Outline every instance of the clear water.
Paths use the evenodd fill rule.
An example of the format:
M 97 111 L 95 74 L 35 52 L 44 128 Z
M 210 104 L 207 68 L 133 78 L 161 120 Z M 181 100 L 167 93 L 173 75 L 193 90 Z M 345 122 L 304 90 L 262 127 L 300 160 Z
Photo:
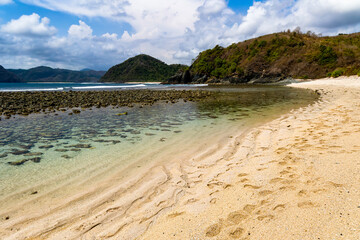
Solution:
M 152 106 L 128 108 L 106 108 L 83 111 L 79 114 L 69 116 L 67 112 L 54 114 L 35 114 L 25 117 L 18 116 L 7 120 L 0 121 L 0 205 L 12 203 L 17 204 L 26 199 L 32 191 L 49 192 L 75 183 L 80 186 L 96 182 L 132 164 L 137 167 L 153 161 L 161 161 L 186 155 L 188 156 L 202 148 L 210 147 L 209 143 L 222 142 L 231 135 L 255 125 L 274 118 L 294 108 L 308 105 L 315 101 L 315 96 L 311 91 L 282 87 L 241 87 L 237 88 L 207 88 L 217 92 L 218 98 L 197 103 L 180 101 L 174 104 L 159 103 Z M 23 164 L 19 165 L 8 164 L 26 160 Z M 117 115 L 126 111 L 128 115 Z

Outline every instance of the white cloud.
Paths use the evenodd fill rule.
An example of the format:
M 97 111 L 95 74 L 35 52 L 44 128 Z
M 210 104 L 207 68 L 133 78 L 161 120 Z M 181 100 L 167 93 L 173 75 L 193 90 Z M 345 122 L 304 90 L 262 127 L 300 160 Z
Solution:
M 24 16 L 0 27 L 4 34 L 0 38 L 0 63 L 17 64 L 9 58 L 15 54 L 18 65 L 22 56 L 27 63 L 31 63 L 29 59 L 34 58 L 34 64 L 48 65 L 60 67 L 79 68 L 89 67 L 99 69 L 109 67 L 137 54 L 143 53 L 152 55 L 168 63 L 183 63 L 190 64 L 192 59 L 196 57 L 200 51 L 213 47 L 218 44 L 225 46 L 229 44 L 265 34 L 291 29 L 300 26 L 303 31 L 309 30 L 327 35 L 360 31 L 360 0 L 346 0 L 340 3 L 336 0 L 266 0 L 254 2 L 245 15 L 237 14 L 227 6 L 227 0 L 85 0 L 78 1 L 64 0 L 20 0 L 27 3 L 80 16 L 93 17 L 107 18 L 120 24 L 126 23 L 131 26 L 131 30 L 116 33 L 110 32 L 97 36 L 89 25 L 84 20 L 69 27 L 68 35 L 62 36 L 54 36 L 56 28 L 49 26 L 49 19 L 45 18 L 41 19 L 37 14 L 30 15 L 24 20 Z M 49 36 L 43 41 L 38 41 L 28 36 Z
M 14 2 L 11 0 L 0 0 L 0 5 L 6 5 Z
M 125 14 L 123 8 L 128 4 L 128 0 L 82 0 L 78 1 L 68 0 L 60 0 L 62 1 L 54 0 L 20 0 L 25 3 L 38 6 L 52 10 L 59 11 L 81 16 L 96 17 L 115 18 L 119 18 Z
M 49 26 L 50 22 L 50 20 L 46 17 L 40 19 L 39 15 L 35 13 L 31 14 L 33 15 L 22 15 L 19 19 L 13 20 L 12 20 L 6 24 L 1 26 L 1 31 L 3 32 L 10 33 L 15 35 L 34 36 L 41 37 L 45 37 L 53 35 L 57 32 L 56 28 L 52 26 Z
M 80 20 L 79 23 L 79 25 L 71 25 L 68 31 L 69 36 L 73 38 L 83 39 L 90 38 L 92 37 L 92 33 L 93 31 L 90 26 L 89 26 L 84 22 Z

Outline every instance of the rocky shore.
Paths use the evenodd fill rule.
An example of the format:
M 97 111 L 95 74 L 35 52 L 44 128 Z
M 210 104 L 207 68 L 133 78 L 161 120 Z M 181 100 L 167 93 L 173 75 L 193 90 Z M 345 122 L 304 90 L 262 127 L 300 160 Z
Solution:
M 50 92 L 0 92 L 0 115 L 7 119 L 14 115 L 27 115 L 40 112 L 49 113 L 60 111 L 64 112 L 72 108 L 72 111 L 68 114 L 78 114 L 84 109 L 90 109 L 94 107 L 98 108 L 111 106 L 118 107 L 132 107 L 136 104 L 143 105 L 151 105 L 158 101 L 164 101 L 174 103 L 181 99 L 185 101 L 196 101 L 213 96 L 214 93 L 208 91 L 198 90 L 191 91 L 189 90 L 131 90 L 127 91 L 72 91 Z

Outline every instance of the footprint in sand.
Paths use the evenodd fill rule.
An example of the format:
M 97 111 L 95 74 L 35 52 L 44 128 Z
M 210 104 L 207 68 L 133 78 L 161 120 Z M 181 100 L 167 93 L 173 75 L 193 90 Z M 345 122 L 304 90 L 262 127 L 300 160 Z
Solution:
M 335 183 L 331 181 L 328 181 L 327 184 L 333 187 L 339 188 L 337 187 L 342 187 L 345 185 L 341 184 Z
M 274 218 L 274 215 L 261 215 L 263 216 L 259 216 L 256 218 L 260 221 L 262 221 L 266 219 L 270 220 Z
M 236 212 L 232 212 L 228 215 L 227 219 L 230 224 L 230 225 L 234 225 L 238 224 L 244 220 L 248 217 L 247 213 L 246 213 L 242 211 L 234 211 Z
M 262 190 L 264 191 L 260 191 L 259 194 L 261 196 L 266 196 L 274 192 L 270 190 Z
M 257 186 L 249 184 L 245 184 L 244 187 L 245 188 L 258 189 L 262 187 L 258 186 Z
M 280 204 L 276 205 L 273 209 L 274 211 L 278 209 L 284 209 L 286 205 L 284 204 Z
M 285 179 L 281 178 L 277 177 L 278 178 L 274 178 L 269 181 L 271 182 L 269 183 L 274 184 L 283 180 Z M 288 171 L 287 173 L 289 173 Z
M 298 203 L 298 207 L 302 208 L 306 208 L 317 207 L 318 205 L 310 201 L 306 201 Z
M 328 191 L 329 190 L 323 189 L 316 189 L 311 191 L 316 194 L 316 193 L 320 193 Z
M 237 177 L 242 177 L 247 176 L 249 175 L 245 173 L 241 173 L 237 175 L 239 176 Z
M 206 234 L 204 234 L 208 237 L 213 237 L 218 235 L 221 231 L 222 226 L 221 222 L 214 224 L 210 226 L 206 229 Z
M 249 213 L 253 212 L 255 210 L 256 206 L 257 205 L 248 204 L 244 206 L 243 209 L 245 211 Z
M 298 193 L 298 196 L 301 196 L 302 197 L 307 195 L 307 191 L 303 189 L 304 190 L 300 190 Z
M 297 188 L 291 185 L 288 186 L 283 186 L 278 189 L 282 191 L 294 190 Z
M 171 214 L 170 214 L 166 217 L 170 218 L 174 218 L 179 216 L 185 213 L 183 212 L 176 212 Z
M 258 168 L 257 171 L 263 171 L 267 169 L 268 168 Z
M 242 236 L 245 231 L 243 228 L 237 227 L 239 228 L 233 229 L 235 230 L 230 231 L 229 236 L 232 238 L 238 239 Z

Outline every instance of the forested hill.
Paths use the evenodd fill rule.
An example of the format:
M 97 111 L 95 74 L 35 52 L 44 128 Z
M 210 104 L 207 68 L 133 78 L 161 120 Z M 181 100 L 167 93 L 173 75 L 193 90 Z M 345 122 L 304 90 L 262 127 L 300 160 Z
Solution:
M 214 48 L 200 53 L 186 74 L 176 76 L 169 80 L 169 82 L 227 82 L 233 83 L 254 82 L 272 82 L 281 80 L 289 77 L 306 79 L 309 78 L 315 79 L 329 76 L 336 77 L 342 75 L 349 75 L 360 74 L 360 34 L 356 33 L 347 35 L 343 34 L 332 37 L 320 37 L 310 32 L 306 34 L 287 31 L 263 36 L 253 39 L 231 45 L 225 48 L 218 46 Z
M 8 71 L 0 65 L 0 83 L 15 83 L 23 81 L 19 78 L 19 77 L 12 73 Z
M 26 70 L 24 69 L 8 69 L 8 71 L 16 75 L 20 78 L 25 82 L 98 82 L 99 80 L 105 73 L 104 71 L 95 71 L 91 70 L 81 71 L 76 71 L 64 69 L 56 69 L 44 66 L 40 66 Z
M 175 74 L 180 70 L 186 68 L 186 66 L 178 64 L 169 65 L 157 59 L 147 55 L 141 54 L 129 59 L 122 63 L 111 67 L 101 79 L 102 82 L 119 82 L 119 83 L 136 81 L 147 82 L 159 82 L 163 81 L 167 79 L 171 76 Z

